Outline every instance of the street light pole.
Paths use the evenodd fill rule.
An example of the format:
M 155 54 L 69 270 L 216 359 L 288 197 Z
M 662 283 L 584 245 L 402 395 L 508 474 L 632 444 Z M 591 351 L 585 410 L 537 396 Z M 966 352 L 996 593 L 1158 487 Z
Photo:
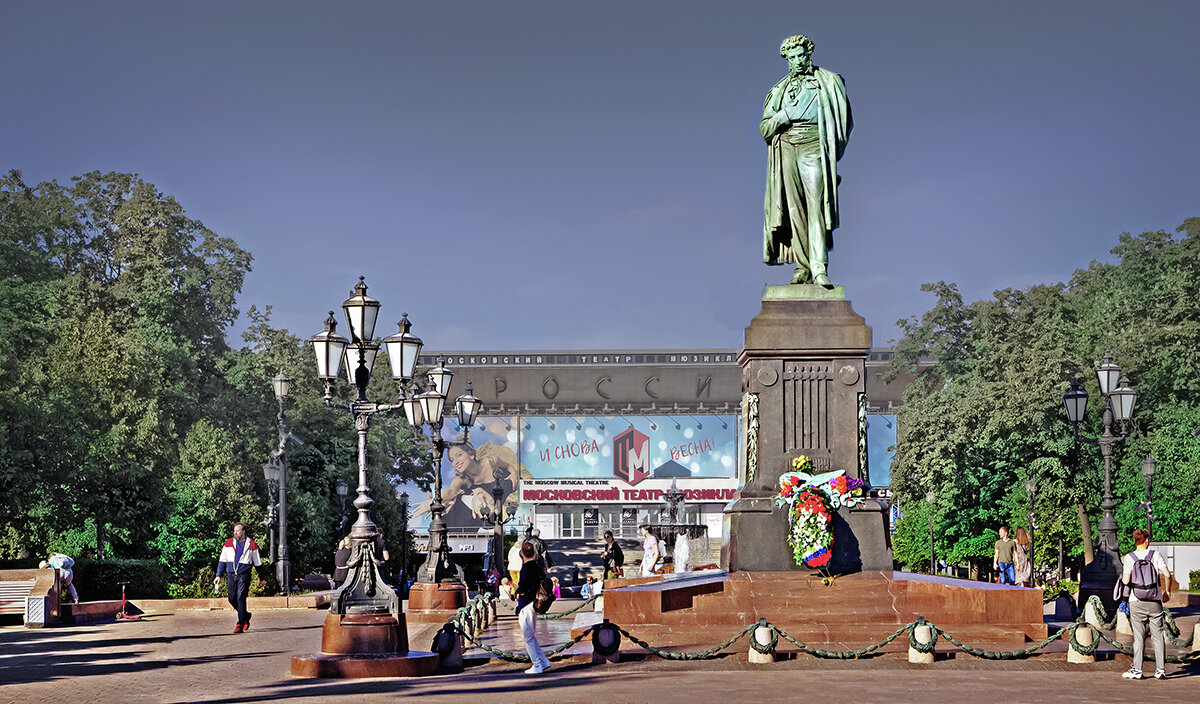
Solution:
M 278 484 L 279 558 L 276 564 L 276 575 L 282 595 L 287 596 L 290 592 L 290 560 L 287 531 L 287 501 L 286 482 L 287 474 L 286 445 L 289 438 L 300 444 L 300 439 L 294 437 L 287 431 L 286 424 L 285 408 L 290 388 L 290 379 L 281 372 L 273 380 L 273 386 L 278 406 L 277 420 L 278 446 L 272 454 L 272 460 L 277 463 L 279 474 Z
M 404 404 L 379 404 L 368 401 L 366 392 L 377 347 L 372 341 L 381 303 L 368 295 L 364 278 L 360 276 L 351 296 L 342 306 L 351 336 L 349 340 L 336 332 L 337 322 L 332 311 L 325 322 L 325 330 L 311 339 L 317 363 L 318 377 L 324 382 L 326 406 L 350 412 L 354 420 L 358 442 L 358 495 L 353 503 L 359 514 L 350 531 L 352 545 L 346 582 L 331 597 L 330 614 L 390 614 L 399 622 L 403 622 L 400 600 L 395 590 L 387 586 L 374 551 L 374 546 L 379 530 L 370 517 L 370 510 L 374 503 L 370 496 L 367 473 L 367 436 L 371 419 L 377 414 L 400 410 Z M 399 333 L 385 339 L 393 379 L 404 389 L 404 383 L 411 380 L 422 341 L 408 332 L 411 326 L 405 314 L 399 324 Z M 333 403 L 333 392 L 344 356 L 357 364 L 352 377 L 358 394 L 350 405 Z
M 339 477 L 335 484 L 335 492 L 340 500 L 340 520 L 337 532 L 339 540 L 343 536 L 343 532 L 348 521 L 345 510 L 345 505 L 346 497 L 349 492 L 349 485 L 345 480 Z
M 1137 395 L 1119 366 L 1114 363 L 1110 352 L 1106 352 L 1102 362 L 1096 365 L 1097 379 L 1105 404 L 1102 420 L 1104 430 L 1100 437 L 1083 439 L 1099 446 L 1104 462 L 1104 489 L 1100 505 L 1102 516 L 1099 526 L 1100 547 L 1093 561 L 1084 566 L 1081 576 L 1080 602 L 1092 594 L 1098 595 L 1107 607 L 1114 605 L 1110 591 L 1118 576 L 1120 560 L 1118 553 L 1118 528 L 1114 512 L 1116 506 L 1112 493 L 1112 456 L 1115 445 L 1125 439 L 1126 423 L 1130 420 Z M 1069 390 L 1063 395 L 1063 403 L 1078 441 L 1078 424 L 1083 420 L 1088 396 L 1074 377 Z M 1112 432 L 1113 421 L 1120 423 L 1121 435 Z
M 403 525 L 402 543 L 401 574 L 403 581 L 401 585 L 402 589 L 402 597 L 406 597 L 408 588 L 408 576 L 407 572 L 408 562 L 408 550 L 409 512 L 409 496 L 406 492 L 402 492 L 400 496 Z
M 934 551 L 933 513 L 936 495 L 933 491 L 926 493 L 926 498 L 929 505 L 928 511 L 929 513 L 929 541 L 930 563 L 930 575 L 936 574 L 936 567 Z
M 1153 520 L 1152 507 L 1152 489 L 1153 477 L 1155 473 L 1156 463 L 1151 454 L 1147 454 L 1146 458 L 1141 462 L 1141 468 L 1145 479 L 1146 493 L 1146 500 L 1143 505 L 1146 513 L 1147 527 L 1147 531 L 1153 536 L 1152 524 Z
M 447 583 L 461 584 L 465 591 L 465 575 L 461 567 L 451 560 L 447 525 L 444 519 L 444 507 L 442 494 L 441 463 L 446 446 L 442 433 L 444 421 L 443 413 L 453 374 L 445 365 L 445 359 L 439 358 L 436 367 L 429 372 L 430 390 L 424 393 L 412 395 L 402 403 L 410 424 L 415 428 L 428 427 L 433 453 L 434 486 L 430 501 L 430 511 L 429 544 L 426 562 L 417 571 L 417 582 L 427 586 L 423 587 L 422 600 L 428 597 L 434 600 L 422 604 L 433 604 L 438 602 L 431 595 L 438 584 Z M 469 421 L 475 422 L 473 414 Z
M 1030 585 L 1035 584 L 1033 572 L 1034 571 L 1035 527 L 1035 512 L 1036 480 L 1032 477 L 1026 481 L 1025 485 L 1029 499 L 1029 509 L 1027 515 L 1028 532 L 1030 543 L 1027 557 L 1030 567 Z
M 267 497 L 267 506 L 268 514 L 263 523 L 268 532 L 269 548 L 269 562 L 275 565 L 277 561 L 276 544 L 275 538 L 277 523 L 277 507 L 279 475 L 279 467 L 274 461 L 270 461 L 262 467 L 268 490 Z

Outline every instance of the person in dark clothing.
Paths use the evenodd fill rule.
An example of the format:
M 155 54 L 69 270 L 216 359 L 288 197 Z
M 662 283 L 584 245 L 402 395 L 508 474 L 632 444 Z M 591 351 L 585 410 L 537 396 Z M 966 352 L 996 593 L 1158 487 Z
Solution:
M 540 537 L 540 530 L 536 528 L 532 528 L 526 536 L 526 543 L 532 544 L 536 552 L 536 558 L 544 572 L 548 572 L 553 565 L 552 561 L 548 554 L 546 544 Z
M 224 574 L 228 580 L 228 600 L 237 612 L 238 621 L 233 633 L 239 633 L 249 629 L 251 614 L 247 609 L 246 603 L 253 574 L 252 567 L 261 565 L 257 544 L 253 540 L 247 537 L 243 523 L 235 523 L 233 530 L 233 536 L 226 541 L 220 554 L 214 586 L 218 585 Z
M 351 542 L 349 536 L 345 536 L 339 543 L 335 552 L 334 561 L 335 568 L 332 580 L 335 589 L 340 588 L 347 578 L 348 572 L 347 564 L 351 553 Z
M 532 664 L 524 673 L 529 674 L 541 674 L 552 667 L 536 638 L 536 614 L 534 610 L 534 599 L 545 577 L 545 571 L 537 561 L 537 553 L 533 545 L 528 542 L 522 545 L 521 554 L 523 561 L 517 587 L 517 608 L 520 624 L 528 655 Z
M 621 546 L 615 541 L 611 531 L 605 531 L 604 538 L 606 544 L 602 556 L 604 568 L 603 579 L 607 580 L 614 577 L 619 577 L 623 576 L 623 568 L 624 556 Z

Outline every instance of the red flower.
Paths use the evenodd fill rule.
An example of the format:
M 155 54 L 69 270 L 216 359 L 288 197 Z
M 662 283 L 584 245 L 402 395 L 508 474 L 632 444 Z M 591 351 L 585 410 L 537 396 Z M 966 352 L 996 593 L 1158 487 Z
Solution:
M 792 486 L 799 486 L 800 482 L 799 477 L 793 476 L 790 478 L 790 482 Z

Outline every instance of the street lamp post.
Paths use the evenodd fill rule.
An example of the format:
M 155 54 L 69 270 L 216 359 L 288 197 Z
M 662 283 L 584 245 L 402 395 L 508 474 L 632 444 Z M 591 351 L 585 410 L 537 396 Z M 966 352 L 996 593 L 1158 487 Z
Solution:
M 269 560 L 272 564 L 276 564 L 276 545 L 275 538 L 277 523 L 277 503 L 279 479 L 281 472 L 279 465 L 273 461 L 264 464 L 262 468 L 268 491 L 267 498 L 267 506 L 268 514 L 263 523 L 268 532 L 269 546 Z
M 1028 532 L 1030 543 L 1027 557 L 1030 567 L 1030 585 L 1035 584 L 1033 573 L 1034 565 L 1034 557 L 1035 517 L 1036 479 L 1032 477 L 1025 481 L 1025 486 L 1029 499 L 1029 506 L 1027 517 Z
M 936 496 L 934 492 L 931 491 L 926 493 L 926 498 L 929 505 L 928 509 L 929 513 L 929 531 L 930 565 L 930 575 L 936 574 L 936 568 L 934 548 L 933 513 Z
M 369 515 L 374 502 L 370 495 L 367 474 L 367 435 L 371 419 L 377 414 L 401 410 L 403 404 L 381 404 L 368 401 L 366 394 L 377 345 L 372 342 L 381 303 L 367 295 L 365 280 L 361 276 L 350 297 L 342 306 L 350 334 L 349 339 L 336 332 L 337 322 L 332 311 L 325 322 L 325 330 L 310 339 L 316 356 L 318 376 L 325 384 L 325 405 L 349 412 L 354 420 L 358 442 L 358 495 L 353 503 L 359 514 L 350 531 L 352 544 L 346 581 L 331 597 L 330 614 L 368 614 L 389 613 L 403 623 L 400 600 L 394 589 L 388 588 L 374 553 L 374 544 L 379 532 Z M 408 331 L 411 326 L 405 314 L 399 323 L 399 332 L 385 340 L 393 378 L 403 391 L 405 382 L 411 381 L 422 341 Z M 358 394 L 350 405 L 334 404 L 332 397 L 344 356 L 356 366 L 351 376 Z
M 401 585 L 402 591 L 402 597 L 406 598 L 408 589 L 408 550 L 409 510 L 409 502 L 410 498 L 407 492 L 402 492 L 400 497 L 402 516 L 403 533 L 401 537 L 402 541 L 401 576 L 403 581 Z
M 435 652 L 410 651 L 406 618 L 399 593 L 386 582 L 375 554 L 375 543 L 381 534 L 369 516 L 372 505 L 367 473 L 367 435 L 371 419 L 378 414 L 400 410 L 404 405 L 372 403 L 366 397 L 376 345 L 372 341 L 380 303 L 367 295 L 367 288 L 361 276 L 349 299 L 342 304 L 351 339 L 336 333 L 337 322 L 331 312 L 325 323 L 325 330 L 310 339 L 316 356 L 318 376 L 325 385 L 325 405 L 349 412 L 354 420 L 358 443 L 358 478 L 357 497 L 353 503 L 359 514 L 350 531 L 351 544 L 345 583 L 333 593 L 322 630 L 321 653 L 293 656 L 291 674 L 309 677 L 389 677 L 433 674 L 440 658 Z M 399 333 L 385 339 L 393 379 L 399 383 L 401 394 L 413 376 L 422 341 L 408 332 L 410 325 L 406 314 L 399 323 Z M 347 347 L 353 352 L 347 358 L 357 365 L 350 377 L 358 393 L 349 405 L 334 404 L 332 396 Z
M 1152 513 L 1152 490 L 1153 478 L 1157 464 L 1151 454 L 1147 454 L 1146 458 L 1142 461 L 1141 466 L 1142 472 L 1145 480 L 1146 492 L 1146 500 L 1143 505 L 1146 514 L 1147 526 L 1147 530 L 1153 537 L 1152 523 L 1154 517 Z
M 1102 513 L 1099 529 L 1100 548 L 1093 561 L 1084 566 L 1081 576 L 1080 601 L 1094 593 L 1100 596 L 1106 606 L 1114 606 L 1111 595 L 1112 587 L 1117 578 L 1120 559 L 1118 552 L 1118 526 L 1114 515 L 1115 503 L 1112 493 L 1112 456 L 1115 445 L 1126 438 L 1126 424 L 1130 421 L 1137 394 L 1119 366 L 1114 363 L 1110 352 L 1106 352 L 1102 362 L 1096 365 L 1097 379 L 1105 404 L 1102 420 L 1104 430 L 1100 437 L 1083 439 L 1099 446 L 1104 461 L 1104 488 L 1100 506 Z M 1063 396 L 1064 406 L 1078 440 L 1078 424 L 1083 420 L 1088 396 L 1074 377 L 1069 390 Z M 1114 421 L 1120 424 L 1120 435 L 1113 434 L 1112 429 Z
M 483 519 L 493 525 L 493 551 L 492 564 L 498 572 L 502 572 L 503 558 L 503 526 L 505 517 L 503 504 L 506 496 L 503 480 L 507 478 L 508 472 L 497 462 L 493 467 L 493 486 L 492 490 L 493 508 Z M 456 399 L 455 406 L 457 421 L 464 432 L 464 436 L 469 442 L 469 433 L 483 405 L 481 400 L 473 395 L 472 383 L 468 382 L 465 393 Z
M 416 395 L 417 388 L 402 404 L 410 423 L 415 429 L 427 425 L 433 450 L 434 484 L 430 502 L 429 544 L 426 560 L 417 571 L 418 598 L 410 597 L 410 609 L 444 608 L 460 601 L 465 602 L 465 575 L 461 567 L 451 560 L 447 526 L 444 519 L 441 473 L 441 462 L 446 446 L 442 433 L 444 421 L 443 412 L 454 373 L 445 366 L 445 359 L 439 358 L 436 367 L 429 372 L 430 391 Z M 476 402 L 468 408 L 470 415 L 468 427 L 473 424 L 480 405 L 477 398 L 471 397 Z M 463 397 L 456 401 L 456 407 L 466 403 Z M 438 585 L 448 585 L 444 590 Z
M 335 491 L 340 500 L 340 520 L 337 533 L 340 538 L 343 534 L 347 520 L 345 509 L 345 504 L 346 498 L 349 492 L 349 485 L 344 479 L 338 478 L 335 484 Z
M 290 379 L 281 371 L 272 381 L 278 407 L 277 420 L 278 444 L 276 449 L 272 454 L 272 460 L 278 467 L 278 517 L 279 549 L 278 560 L 275 564 L 276 576 L 282 595 L 287 596 L 290 592 L 290 559 L 287 534 L 286 445 L 289 439 L 299 443 L 300 441 L 288 432 L 286 426 L 285 408 L 290 388 Z

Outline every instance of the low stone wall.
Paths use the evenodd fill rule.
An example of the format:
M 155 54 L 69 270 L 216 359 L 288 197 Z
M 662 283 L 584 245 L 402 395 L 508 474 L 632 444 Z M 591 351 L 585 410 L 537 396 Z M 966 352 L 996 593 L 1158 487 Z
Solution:
M 212 598 L 198 599 L 139 599 L 130 601 L 145 612 L 165 613 L 181 611 L 233 610 L 226 596 Z M 256 609 L 314 609 L 328 606 L 332 590 L 291 596 L 249 597 L 246 605 L 252 612 Z

